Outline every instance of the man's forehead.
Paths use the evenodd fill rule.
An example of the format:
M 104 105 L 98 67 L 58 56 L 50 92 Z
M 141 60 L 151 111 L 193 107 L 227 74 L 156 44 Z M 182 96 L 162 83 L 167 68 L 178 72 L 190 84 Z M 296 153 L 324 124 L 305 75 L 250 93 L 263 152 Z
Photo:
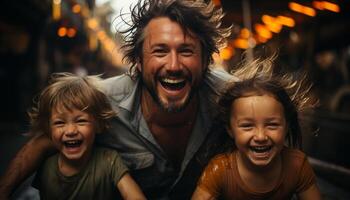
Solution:
M 160 42 L 160 39 L 182 40 L 184 43 L 195 44 L 198 39 L 196 35 L 192 31 L 187 29 L 187 30 L 177 22 L 172 20 L 167 17 L 158 17 L 153 19 L 152 19 L 145 28 L 144 33 L 144 39 L 147 39 L 146 38 L 151 41 L 155 40 L 155 42 Z

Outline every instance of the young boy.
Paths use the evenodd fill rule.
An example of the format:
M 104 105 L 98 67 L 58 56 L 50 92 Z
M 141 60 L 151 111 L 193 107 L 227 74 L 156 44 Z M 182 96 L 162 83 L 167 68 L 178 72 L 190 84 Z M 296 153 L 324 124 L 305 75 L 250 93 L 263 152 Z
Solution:
M 59 73 L 52 77 L 50 85 L 44 89 L 40 95 L 37 103 L 29 113 L 33 133 L 49 134 L 48 135 L 59 152 L 47 159 L 38 171 L 33 184 L 40 192 L 41 199 L 110 199 L 118 197 L 118 189 L 123 199 L 145 199 L 141 190 L 128 173 L 128 169 L 124 165 L 120 157 L 116 151 L 104 148 L 96 147 L 94 145 L 95 134 L 103 132 L 108 128 L 108 124 L 107 120 L 116 115 L 112 109 L 105 94 L 98 89 L 98 85 L 99 79 L 95 76 L 80 77 L 66 73 Z

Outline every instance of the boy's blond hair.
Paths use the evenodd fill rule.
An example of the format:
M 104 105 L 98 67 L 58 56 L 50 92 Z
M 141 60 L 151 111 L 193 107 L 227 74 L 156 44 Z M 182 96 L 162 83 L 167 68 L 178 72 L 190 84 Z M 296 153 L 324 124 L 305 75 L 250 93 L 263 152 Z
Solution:
M 31 130 L 33 134 L 41 134 L 43 133 L 51 135 L 50 126 L 50 120 L 53 109 L 65 109 L 69 110 L 76 109 L 89 113 L 93 116 L 97 125 L 97 132 L 101 132 L 108 128 L 108 119 L 116 115 L 111 106 L 106 95 L 101 91 L 99 84 L 101 79 L 97 76 L 88 76 L 82 77 L 69 73 L 54 73 L 51 77 L 49 84 L 40 94 L 32 109 L 28 112 L 31 124 Z

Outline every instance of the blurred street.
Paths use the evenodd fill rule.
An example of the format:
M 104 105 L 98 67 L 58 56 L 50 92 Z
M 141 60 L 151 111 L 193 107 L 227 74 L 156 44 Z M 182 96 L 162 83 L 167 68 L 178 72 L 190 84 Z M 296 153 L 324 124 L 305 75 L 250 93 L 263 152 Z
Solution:
M 220 67 L 230 71 L 242 61 L 243 56 L 262 57 L 278 52 L 277 64 L 281 69 L 292 73 L 302 69 L 306 71 L 310 79 L 314 84 L 313 89 L 315 97 L 319 99 L 320 106 L 313 112 L 303 114 L 300 119 L 304 122 L 303 149 L 308 156 L 317 176 L 317 180 L 324 200 L 350 200 L 350 162 L 348 150 L 350 142 L 350 1 L 339 0 L 319 1 L 312 0 L 294 1 L 263 0 L 259 1 L 247 0 L 211 0 L 217 5 L 221 5 L 225 11 L 224 25 L 232 25 L 232 33 L 228 40 L 228 45 L 218 53 L 213 55 L 214 62 L 213 67 Z M 128 67 L 122 59 L 123 54 L 119 50 L 124 36 L 115 31 L 121 23 L 115 24 L 116 10 L 115 6 L 128 0 L 41 0 L 20 0 L 18 1 L 0 1 L 0 85 L 2 93 L 0 101 L 0 175 L 3 175 L 8 164 L 19 149 L 29 138 L 26 134 L 29 128 L 29 121 L 27 113 L 39 91 L 45 86 L 51 74 L 57 72 L 69 72 L 81 75 L 92 75 L 101 74 L 105 78 L 121 74 L 127 71 Z M 38 199 L 37 191 L 30 187 L 30 178 L 15 193 L 13 199 Z M 127 6 L 122 12 L 128 12 Z

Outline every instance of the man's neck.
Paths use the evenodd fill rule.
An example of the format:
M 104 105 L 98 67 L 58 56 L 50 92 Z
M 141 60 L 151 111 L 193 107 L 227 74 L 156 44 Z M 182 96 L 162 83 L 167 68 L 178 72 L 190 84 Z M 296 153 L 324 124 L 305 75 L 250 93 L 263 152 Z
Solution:
M 197 115 L 198 107 L 198 96 L 193 96 L 193 97 L 185 108 L 181 112 L 175 113 L 170 113 L 161 108 L 153 99 L 149 94 L 148 91 L 144 90 L 143 93 L 141 102 L 142 112 L 151 133 L 157 142 L 163 150 L 167 155 L 176 170 L 179 170 L 186 152 L 185 151 L 190 137 L 193 130 L 195 120 Z
M 141 102 L 142 113 L 145 119 L 148 123 L 156 124 L 158 126 L 167 127 L 171 128 L 172 126 L 179 127 L 190 123 L 194 123 L 196 115 L 198 108 L 198 96 L 196 95 L 192 97 L 187 105 L 182 111 L 178 112 L 169 112 L 160 107 L 158 103 L 154 101 L 152 97 L 146 89 L 143 89 L 142 93 Z

